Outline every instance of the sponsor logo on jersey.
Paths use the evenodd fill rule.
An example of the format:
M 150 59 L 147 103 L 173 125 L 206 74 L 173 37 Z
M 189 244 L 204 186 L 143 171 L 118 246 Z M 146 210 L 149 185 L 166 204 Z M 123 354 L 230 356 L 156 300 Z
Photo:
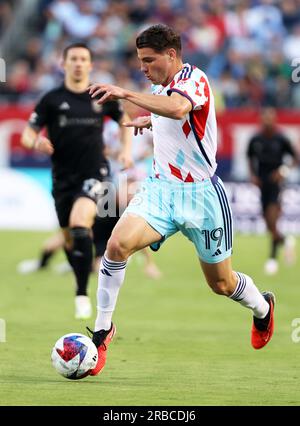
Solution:
M 65 127 L 67 125 L 67 121 L 68 121 L 66 116 L 64 115 L 60 115 L 58 118 L 59 123 L 59 127 Z
M 63 111 L 68 110 L 70 109 L 70 105 L 66 102 L 64 102 L 59 106 L 59 110 L 65 110 Z

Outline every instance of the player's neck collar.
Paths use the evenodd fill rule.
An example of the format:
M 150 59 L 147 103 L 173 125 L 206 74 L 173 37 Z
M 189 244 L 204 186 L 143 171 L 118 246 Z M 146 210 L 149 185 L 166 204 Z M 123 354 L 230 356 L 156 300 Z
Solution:
M 177 71 L 176 72 L 167 84 L 162 84 L 163 87 L 166 87 L 171 84 L 171 83 L 180 72 L 182 72 L 182 71 L 186 65 L 189 65 L 187 64 L 181 64 L 180 69 Z
M 71 93 L 77 94 L 78 95 L 87 93 L 87 89 L 88 85 L 85 89 L 79 91 L 79 90 L 74 89 L 67 85 L 65 81 L 64 81 L 63 85 L 65 89 L 66 90 L 70 92 Z

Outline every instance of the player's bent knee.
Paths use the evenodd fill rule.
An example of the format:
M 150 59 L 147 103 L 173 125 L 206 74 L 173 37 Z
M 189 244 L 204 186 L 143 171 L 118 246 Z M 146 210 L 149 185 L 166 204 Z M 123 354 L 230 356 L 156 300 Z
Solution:
M 123 242 L 119 239 L 115 237 L 111 237 L 108 242 L 107 245 L 106 252 L 106 256 L 111 260 L 119 261 L 123 261 L 127 260 L 131 253 L 131 252 L 128 246 Z
M 233 292 L 232 286 L 230 282 L 228 280 L 224 279 L 219 279 L 221 280 L 216 280 L 208 283 L 211 288 L 215 293 L 219 295 L 230 296 Z

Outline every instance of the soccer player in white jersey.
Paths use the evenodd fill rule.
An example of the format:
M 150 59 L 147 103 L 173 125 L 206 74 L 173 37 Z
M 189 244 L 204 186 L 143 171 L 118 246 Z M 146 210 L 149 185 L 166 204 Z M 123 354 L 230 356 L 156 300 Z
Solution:
M 268 343 L 272 336 L 274 328 L 274 295 L 269 292 L 261 293 L 250 277 L 240 272 L 233 271 L 231 264 L 232 244 L 232 229 L 231 212 L 222 180 L 215 175 L 216 166 L 217 130 L 213 95 L 206 74 L 196 67 L 182 62 L 180 36 L 167 26 L 161 25 L 154 25 L 142 32 L 136 39 L 137 52 L 141 65 L 141 70 L 153 84 L 152 94 L 137 93 L 130 90 L 107 84 L 94 84 L 88 89 L 91 97 L 101 96 L 97 103 L 102 104 L 109 100 L 124 99 L 151 112 L 151 117 L 140 117 L 124 125 L 135 127 L 135 133 L 151 127 L 153 131 L 154 157 L 154 169 L 153 176 L 145 180 L 142 191 L 136 194 L 128 206 L 112 233 L 100 266 L 97 296 L 97 305 L 98 313 L 92 338 L 98 349 L 99 359 L 96 368 L 91 371 L 91 375 L 96 375 L 103 369 L 106 360 L 107 347 L 112 339 L 116 329 L 112 319 L 119 291 L 125 276 L 126 261 L 131 254 L 147 246 L 157 249 L 166 238 L 180 231 L 194 243 L 202 270 L 208 284 L 216 294 L 225 296 L 252 311 L 253 319 L 251 342 L 254 349 L 260 349 Z

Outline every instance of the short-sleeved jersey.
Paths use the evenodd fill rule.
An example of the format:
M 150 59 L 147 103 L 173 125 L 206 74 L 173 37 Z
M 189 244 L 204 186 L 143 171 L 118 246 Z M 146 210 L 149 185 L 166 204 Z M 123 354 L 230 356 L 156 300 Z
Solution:
M 67 187 L 73 184 L 77 184 L 81 180 L 95 175 L 102 174 L 101 169 L 107 171 L 107 161 L 103 152 L 103 136 L 102 138 L 104 116 L 109 116 L 116 121 L 120 121 L 122 114 L 122 109 L 118 102 L 108 102 L 103 105 L 97 105 L 95 100 L 92 100 L 87 92 L 79 93 L 72 92 L 63 85 L 52 90 L 43 96 L 36 106 L 29 120 L 29 125 L 36 130 L 46 127 L 48 132 L 48 136 L 54 147 L 54 153 L 51 158 L 52 164 L 53 183 L 56 188 L 61 187 Z
M 216 161 L 217 139 L 217 127 L 213 95 L 205 73 L 196 67 L 186 63 L 183 68 L 174 77 L 168 86 L 157 85 L 152 87 L 152 94 L 159 96 L 170 96 L 172 92 L 176 92 L 187 98 L 192 103 L 192 110 L 180 120 L 171 119 L 152 113 L 151 118 L 153 131 L 154 159 L 153 167 L 155 176 L 162 179 L 189 182 L 198 182 L 214 175 L 217 165 Z
M 252 137 L 249 143 L 247 153 L 248 158 L 251 160 L 254 167 L 254 171 L 256 175 L 263 179 L 267 177 L 282 164 L 283 164 L 284 156 L 289 155 L 295 158 L 296 154 L 289 140 L 282 134 L 278 132 L 274 132 L 272 135 L 268 136 L 262 133 L 258 133 Z

